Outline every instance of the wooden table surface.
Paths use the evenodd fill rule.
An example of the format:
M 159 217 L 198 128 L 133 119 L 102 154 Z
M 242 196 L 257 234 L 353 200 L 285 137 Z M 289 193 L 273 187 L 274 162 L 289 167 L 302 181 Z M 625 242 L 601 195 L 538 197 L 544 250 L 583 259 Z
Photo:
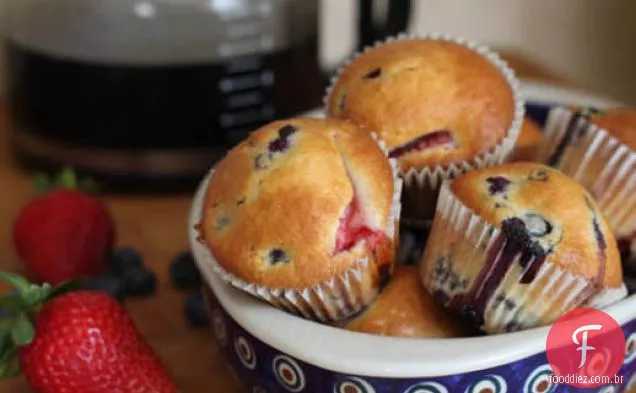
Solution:
M 136 300 L 126 300 L 125 304 L 140 330 L 174 375 L 177 384 L 183 393 L 240 393 L 238 382 L 229 371 L 208 330 L 189 328 L 183 315 L 182 306 L 186 294 L 173 289 L 169 283 L 168 272 L 169 263 L 175 254 L 187 248 L 187 237 L 186 224 L 191 195 L 167 196 L 106 196 L 105 199 L 116 221 L 119 243 L 133 245 L 144 254 L 146 262 L 158 275 L 159 283 L 157 294 L 151 298 Z M 0 270 L 21 272 L 21 265 L 12 249 L 11 240 L 11 225 L 18 210 L 29 197 L 31 179 L 16 167 L 9 154 L 3 104 L 0 104 L 0 196 Z M 552 81 L 563 81 L 532 62 L 517 56 L 505 56 L 520 77 Z M 22 377 L 0 383 L 0 392 L 11 393 L 27 393 L 31 391 Z M 0 285 L 0 294 L 7 288 Z

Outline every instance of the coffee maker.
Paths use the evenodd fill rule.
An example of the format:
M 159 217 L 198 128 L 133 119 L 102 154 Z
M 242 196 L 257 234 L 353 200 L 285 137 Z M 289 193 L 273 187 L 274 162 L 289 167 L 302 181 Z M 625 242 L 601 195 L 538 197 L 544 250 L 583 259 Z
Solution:
M 12 145 L 19 160 L 27 167 L 48 170 L 69 166 L 96 179 L 108 188 L 154 190 L 190 187 L 229 149 L 261 125 L 278 118 L 290 117 L 319 106 L 329 77 L 329 71 L 321 70 L 318 49 L 319 0 L 9 0 L 8 56 L 9 102 Z M 407 28 L 411 4 L 410 0 L 390 0 L 383 23 L 373 17 L 379 1 L 359 0 L 358 49 Z

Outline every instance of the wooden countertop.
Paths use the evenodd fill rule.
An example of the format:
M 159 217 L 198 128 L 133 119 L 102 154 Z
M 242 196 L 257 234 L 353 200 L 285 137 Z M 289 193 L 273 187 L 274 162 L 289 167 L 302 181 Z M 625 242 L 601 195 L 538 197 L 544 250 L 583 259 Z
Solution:
M 169 285 L 168 266 L 175 253 L 188 249 L 186 224 L 191 195 L 174 196 L 110 196 L 105 199 L 116 221 L 119 244 L 132 244 L 143 252 L 147 265 L 155 271 L 159 279 L 158 291 L 154 297 L 138 300 L 127 300 L 125 304 L 140 330 L 164 361 L 175 377 L 176 382 L 183 393 L 206 393 L 212 391 L 222 393 L 240 393 L 239 386 L 233 375 L 228 369 L 208 330 L 194 329 L 188 327 L 182 311 L 185 294 L 174 289 Z M 7 136 L 4 112 L 4 106 L 0 104 L 0 190 L 0 270 L 21 272 L 21 265 L 12 249 L 11 236 L 11 226 L 17 211 L 27 200 L 31 185 L 30 178 L 21 172 L 11 160 L 7 144 Z M 504 56 L 521 77 L 551 81 L 563 81 L 532 62 L 517 56 Z M 13 380 L 0 383 L 0 391 L 10 393 L 27 393 L 32 392 L 21 377 Z M 0 286 L 0 294 L 7 288 Z

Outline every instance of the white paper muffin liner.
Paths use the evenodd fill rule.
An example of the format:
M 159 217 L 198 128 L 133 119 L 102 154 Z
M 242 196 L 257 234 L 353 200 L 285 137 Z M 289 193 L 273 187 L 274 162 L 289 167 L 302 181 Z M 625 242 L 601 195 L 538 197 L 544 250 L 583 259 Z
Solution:
M 573 110 L 557 107 L 550 111 L 545 130 L 545 136 L 536 159 L 560 170 L 581 184 L 595 199 L 617 239 L 628 240 L 636 231 L 636 152 L 620 142 L 609 133 L 588 121 L 586 117 Z
M 326 281 L 319 283 L 312 287 L 302 288 L 273 288 L 245 281 L 223 268 L 207 246 L 203 244 L 205 260 L 196 260 L 202 272 L 212 272 L 234 287 L 264 301 L 269 303 L 278 308 L 305 318 L 327 323 L 340 321 L 358 313 L 373 301 L 379 292 L 376 276 L 376 269 L 368 259 L 361 259 L 355 262 L 354 266 L 343 274 Z M 398 230 L 401 205 L 400 200 L 402 181 L 398 173 L 397 161 L 389 159 L 394 179 L 394 191 L 388 224 L 384 231 L 388 238 L 398 243 Z M 194 222 L 200 223 L 202 215 L 202 206 L 208 182 L 213 175 L 213 170 L 201 183 L 192 209 L 198 209 Z M 387 156 L 388 152 L 383 142 L 378 140 L 374 132 L 372 136 Z M 394 262 L 390 273 L 393 274 Z
M 398 40 L 430 40 L 449 41 L 466 47 L 483 56 L 503 74 L 512 90 L 515 103 L 513 120 L 505 137 L 488 151 L 463 162 L 446 166 L 429 166 L 422 168 L 412 168 L 405 172 L 400 173 L 404 181 L 404 187 L 402 201 L 404 211 L 402 219 L 406 224 L 423 227 L 429 227 L 434 214 L 437 196 L 439 192 L 439 188 L 443 181 L 454 178 L 461 174 L 475 169 L 493 166 L 504 162 L 513 149 L 522 126 L 525 113 L 525 102 L 520 90 L 520 84 L 514 72 L 502 58 L 486 46 L 477 44 L 466 39 L 439 33 L 431 33 L 422 35 L 402 34 L 379 41 L 354 54 L 345 64 L 338 69 L 326 91 L 323 101 L 326 114 L 328 114 L 329 102 L 334 88 L 342 72 L 361 55 L 375 48 Z
M 421 260 L 420 269 L 423 286 L 445 306 L 470 318 L 477 327 L 490 334 L 520 330 L 550 324 L 566 312 L 582 306 L 602 308 L 624 297 L 626 293 L 625 287 L 613 289 L 600 288 L 589 280 L 563 269 L 553 262 L 553 255 L 547 255 L 533 279 L 522 282 L 524 271 L 520 264 L 524 250 L 505 236 L 501 230 L 474 213 L 455 196 L 446 182 L 441 188 L 436 215 L 428 242 Z M 526 260 L 529 266 L 533 263 L 540 263 L 536 256 Z M 503 253 L 507 245 L 511 246 L 512 253 Z

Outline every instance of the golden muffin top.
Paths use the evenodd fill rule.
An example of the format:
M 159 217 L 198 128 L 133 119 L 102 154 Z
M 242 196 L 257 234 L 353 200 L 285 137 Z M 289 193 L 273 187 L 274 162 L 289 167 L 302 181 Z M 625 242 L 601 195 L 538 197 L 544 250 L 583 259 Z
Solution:
M 230 151 L 218 164 L 208 184 L 199 230 L 201 238 L 224 269 L 245 281 L 273 288 L 306 288 L 330 279 L 355 267 L 357 262 L 366 259 L 379 265 L 393 263 L 395 248 L 393 244 L 394 216 L 394 195 L 397 186 L 395 173 L 385 153 L 367 131 L 348 121 L 303 118 L 276 121 L 257 130 Z
M 616 241 L 596 203 L 587 191 L 579 184 L 559 171 L 540 164 L 519 162 L 469 172 L 457 178 L 450 186 L 451 190 L 466 206 L 488 222 L 499 228 L 509 237 L 523 245 L 538 256 L 544 256 L 560 267 L 605 287 L 618 288 L 622 283 L 622 271 Z
M 411 168 L 419 169 L 428 166 L 446 166 L 472 159 L 487 152 L 503 140 L 513 123 L 515 112 L 515 100 L 514 91 L 502 71 L 483 55 L 468 47 L 450 41 L 427 39 L 394 40 L 364 52 L 343 69 L 328 97 L 327 108 L 329 116 L 350 119 L 376 132 L 391 150 L 391 156 L 398 158 L 402 171 L 407 172 Z

